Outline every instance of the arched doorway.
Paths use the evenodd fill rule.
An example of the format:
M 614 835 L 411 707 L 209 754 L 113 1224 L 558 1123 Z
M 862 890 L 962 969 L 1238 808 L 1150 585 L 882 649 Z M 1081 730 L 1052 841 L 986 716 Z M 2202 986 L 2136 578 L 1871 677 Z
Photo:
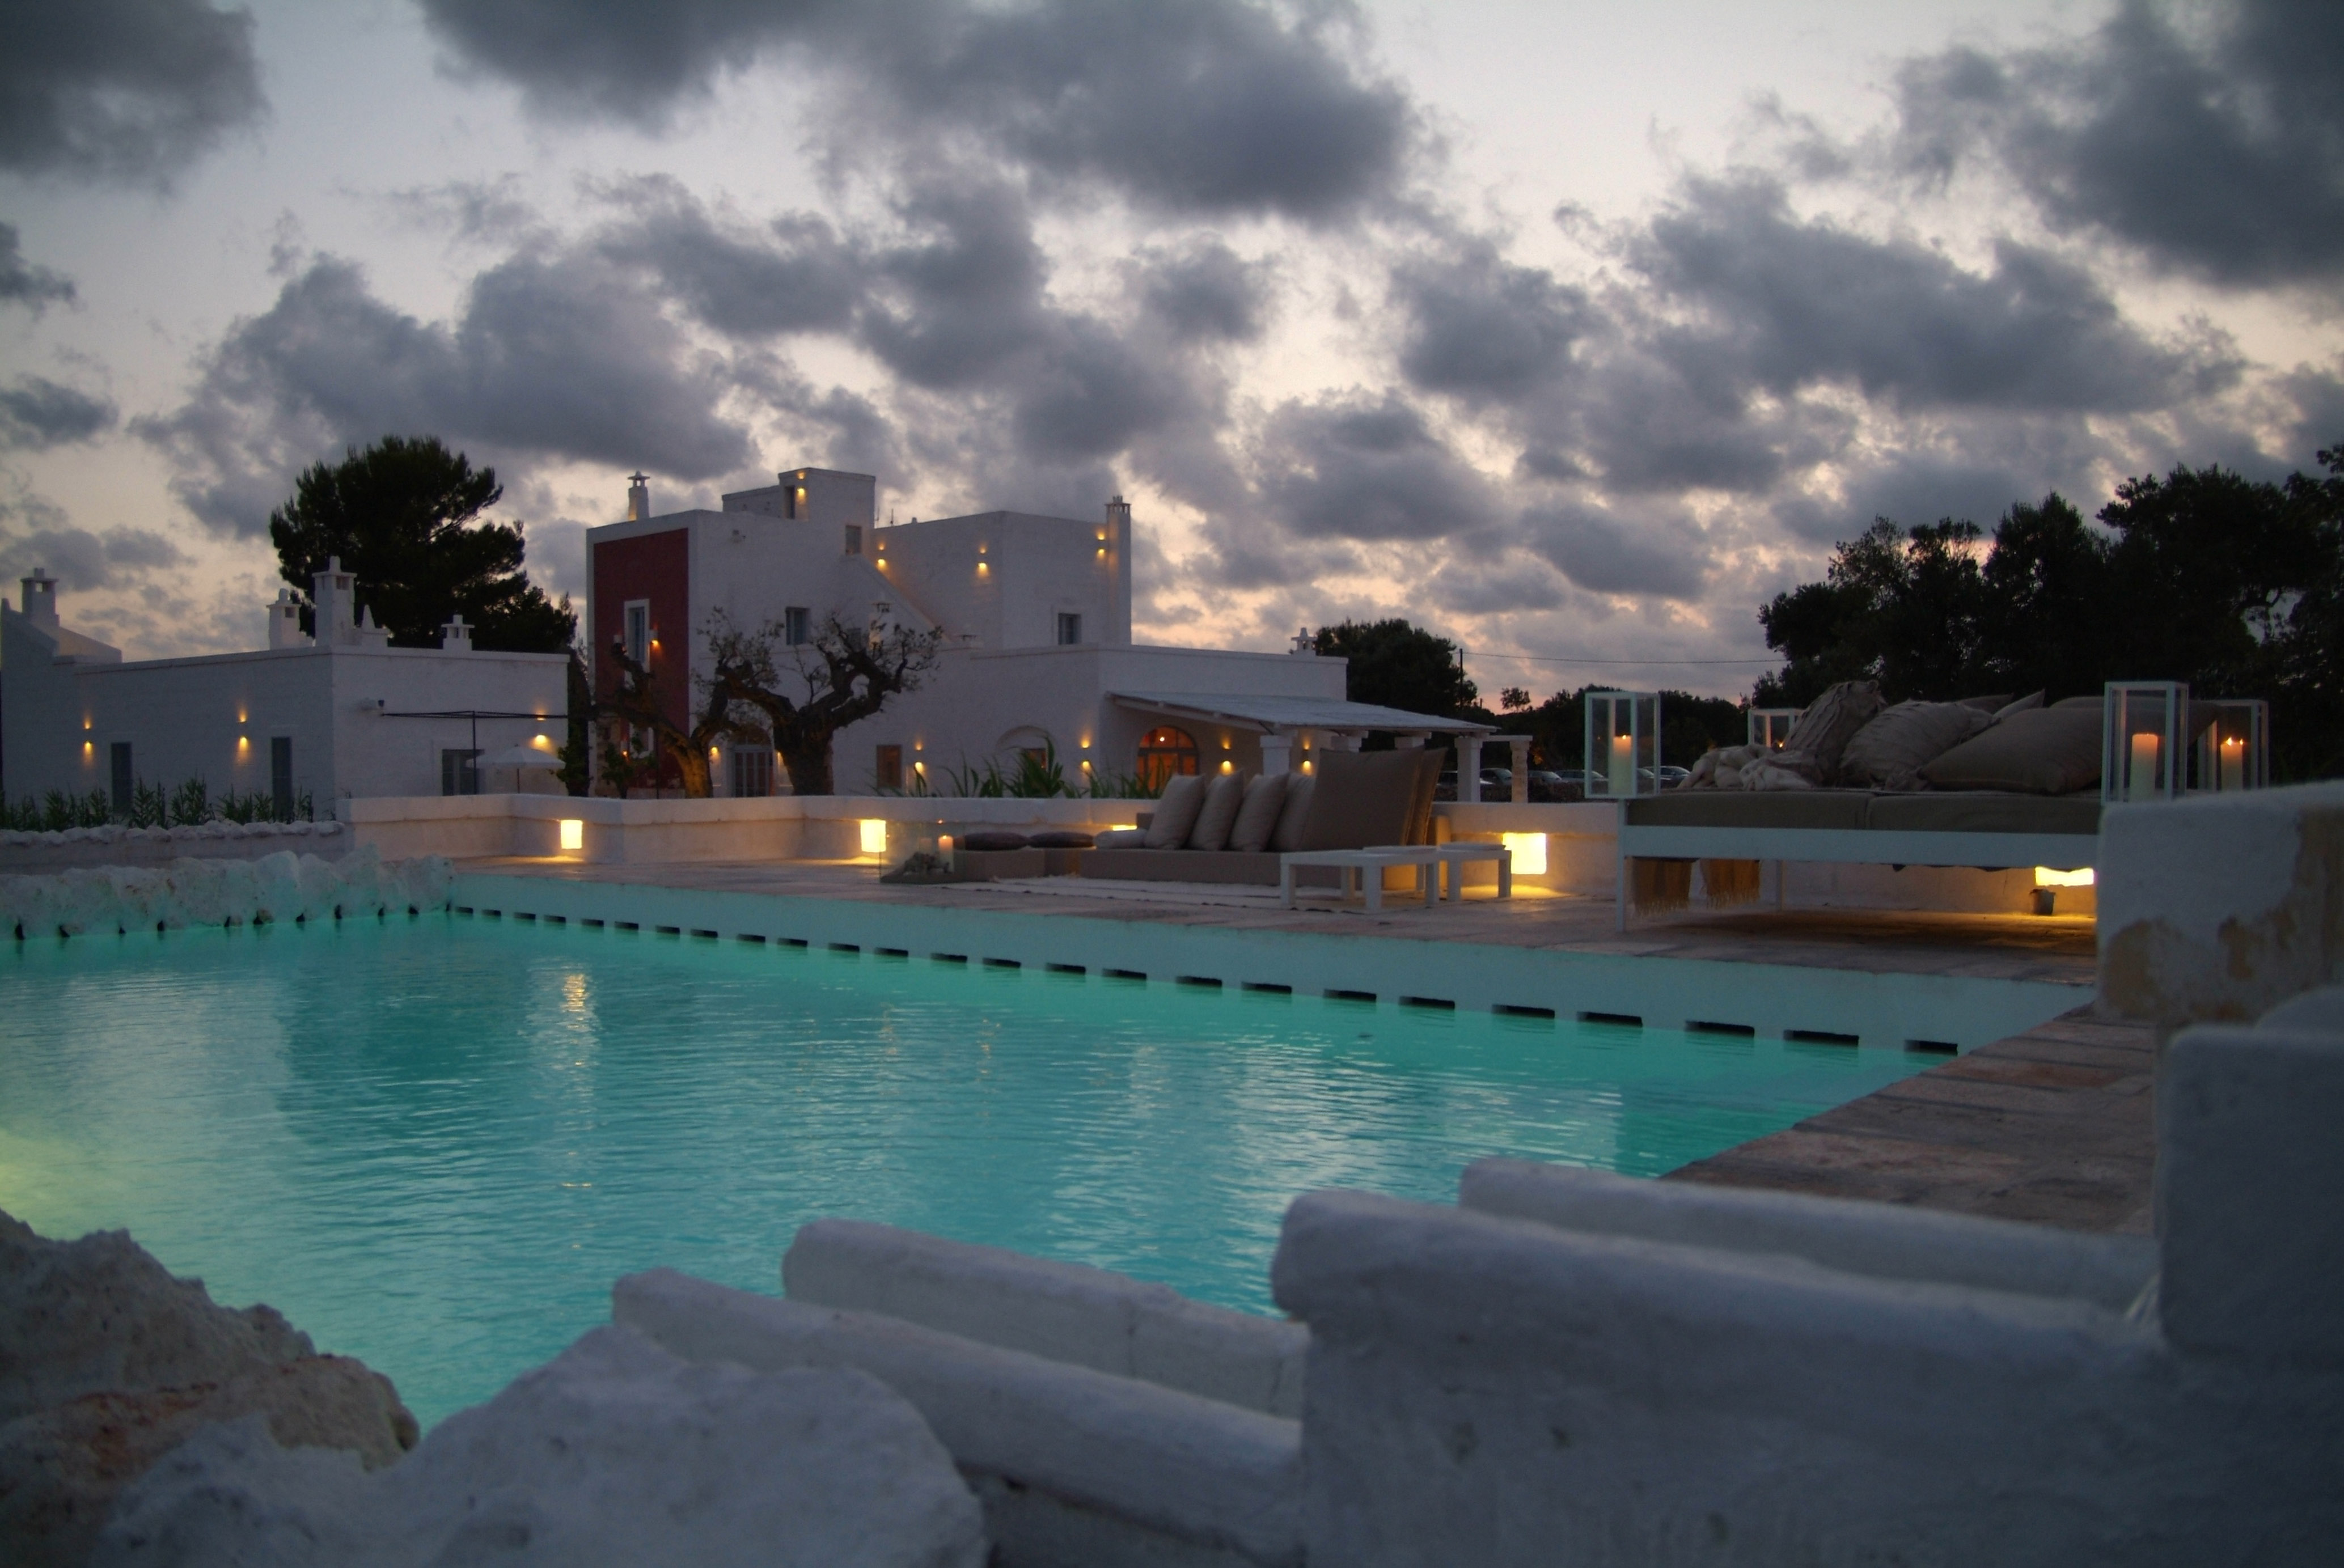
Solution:
M 1139 783 L 1151 794 L 1158 792 L 1171 777 L 1180 774 L 1196 774 L 1199 769 L 1199 750 L 1194 739 L 1183 729 L 1171 726 L 1160 726 L 1149 731 L 1143 739 L 1138 749 L 1137 771 Z

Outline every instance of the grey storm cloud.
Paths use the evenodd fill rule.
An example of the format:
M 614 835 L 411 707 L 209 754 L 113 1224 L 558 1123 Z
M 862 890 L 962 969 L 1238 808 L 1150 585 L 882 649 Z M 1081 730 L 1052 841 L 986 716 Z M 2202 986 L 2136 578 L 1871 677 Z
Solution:
M 252 42 L 255 25 L 249 12 L 218 10 L 201 0 L 17 0 L 6 7 L 5 46 L 0 49 L 0 167 L 25 173 L 164 186 L 233 131 L 258 121 L 266 107 Z
M 25 377 L 0 390 L 0 450 L 38 450 L 88 440 L 114 427 L 119 415 L 111 401 L 36 377 Z
M 1138 293 L 1147 309 L 1178 338 L 1192 341 L 1252 342 L 1263 335 L 1268 313 L 1269 287 L 1266 266 L 1244 260 L 1217 236 L 1204 236 L 1180 251 L 1149 253 L 1140 257 L 1136 277 Z
M 1707 552 L 1698 533 L 1681 524 L 1641 524 L 1584 508 L 1554 508 L 1528 509 L 1519 522 L 1528 546 L 1580 587 L 1599 593 L 1688 599 L 1697 597 L 1705 583 L 1702 564 Z
M 823 218 L 807 214 L 786 214 L 758 228 L 721 224 L 673 178 L 639 181 L 623 193 L 631 216 L 600 236 L 595 247 L 614 264 L 643 269 L 658 278 L 664 291 L 706 326 L 729 337 L 752 337 L 844 328 L 850 323 L 864 292 L 864 262 Z
M 2096 230 L 2133 247 L 2155 266 L 2242 287 L 2306 282 L 2333 286 L 2344 257 L 2344 34 L 2332 0 L 2233 0 L 2190 11 L 2187 26 L 2167 5 L 2126 0 L 2104 25 L 2082 41 L 2002 52 L 1965 45 L 1907 62 L 1898 75 L 1896 156 L 1907 172 L 1942 182 L 1972 159 L 1988 160 L 2016 180 L 2056 227 Z
M 2041 250 L 2003 240 L 1991 272 L 1973 272 L 1917 242 L 1872 239 L 1824 221 L 1797 219 L 1780 184 L 1757 176 L 1724 181 L 1692 180 L 1632 251 L 1634 263 L 1672 308 L 1694 313 L 1697 325 L 1670 337 L 1704 372 L 1735 374 L 1779 396 L 1820 384 L 1853 381 L 1869 397 L 1915 407 L 1964 405 L 2065 410 L 2134 411 L 2159 407 L 2211 387 L 2236 368 L 2156 344 L 2126 320 L 2104 286 L 2083 269 Z
M 1394 392 L 1375 398 L 1358 389 L 1348 394 L 1309 402 L 1291 401 L 1272 411 L 1262 434 L 1258 486 L 1262 505 L 1287 528 L 1305 538 L 1428 543 L 1486 533 L 1497 520 L 1498 506 L 1488 481 L 1441 441 L 1421 411 Z
M 1591 307 L 1583 292 L 1560 284 L 1547 270 L 1506 263 L 1488 241 L 1475 240 L 1446 257 L 1406 262 L 1394 269 L 1391 286 L 1408 322 L 1399 356 L 1402 369 L 1418 387 L 1477 401 L 1521 398 L 1563 373 L 1574 342 L 1589 329 Z
M 656 300 L 593 256 L 514 256 L 476 276 L 458 320 L 426 323 L 380 302 L 351 263 L 322 256 L 287 282 L 269 311 L 237 322 L 203 360 L 194 395 L 175 413 L 134 421 L 134 430 L 183 464 L 176 491 L 200 520 L 227 534 L 256 534 L 299 467 L 388 433 L 438 433 L 453 442 L 631 466 L 642 462 L 678 477 L 702 478 L 733 470 L 751 456 L 745 433 L 717 409 L 728 384 L 719 367 L 698 364 Z
M 19 489 L 13 496 L 0 496 L 0 580 L 12 583 L 38 568 L 57 578 L 71 592 L 112 588 L 146 572 L 181 564 L 187 558 L 167 538 L 144 529 L 120 528 L 100 533 L 73 526 L 61 510 L 45 499 Z
M 12 225 L 0 221 L 0 303 L 21 303 L 37 312 L 50 303 L 72 303 L 77 292 L 71 279 L 49 268 L 26 262 L 21 254 L 19 231 Z
M 1045 179 L 1102 183 L 1144 203 L 1179 211 L 1283 214 L 1319 220 L 1387 194 L 1417 136 L 1414 110 L 1398 85 L 1369 77 L 1344 48 L 1350 17 L 1341 7 L 1312 7 L 1295 22 L 1252 0 L 1197 0 L 1178 5 L 1127 5 L 1116 0 L 1035 0 L 988 5 L 971 0 L 897 0 L 864 5 L 811 0 L 609 0 L 583 6 L 548 0 L 420 0 L 429 21 L 460 66 L 516 83 L 537 113 L 566 119 L 615 115 L 656 128 L 723 75 L 783 50 L 843 89 L 857 140 L 924 136 L 978 146 Z

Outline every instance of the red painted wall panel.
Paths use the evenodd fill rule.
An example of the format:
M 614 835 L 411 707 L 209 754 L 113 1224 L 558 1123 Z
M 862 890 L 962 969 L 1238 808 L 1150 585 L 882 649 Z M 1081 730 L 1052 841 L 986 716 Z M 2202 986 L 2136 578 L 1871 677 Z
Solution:
M 631 600 L 648 599 L 654 643 L 648 662 L 664 712 L 681 728 L 689 728 L 689 677 L 691 608 L 689 599 L 689 534 L 680 529 L 596 543 L 591 547 L 591 588 L 595 639 L 593 678 L 597 697 L 608 696 L 617 683 L 617 668 L 609 657 L 610 645 L 622 634 L 625 605 Z

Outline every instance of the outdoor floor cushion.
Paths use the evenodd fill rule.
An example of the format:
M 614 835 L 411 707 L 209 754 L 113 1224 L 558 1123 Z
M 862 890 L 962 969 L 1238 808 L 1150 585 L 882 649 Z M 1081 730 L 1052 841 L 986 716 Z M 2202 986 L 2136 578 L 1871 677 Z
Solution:
M 2102 803 L 2096 790 L 2080 795 L 2053 796 L 1978 791 L 1882 795 L 1872 798 L 1867 812 L 1867 827 L 1881 830 L 2096 835 Z
M 2098 783 L 2101 771 L 2102 715 L 2097 705 L 2072 707 L 2057 706 L 2014 713 L 1922 767 L 1921 777 L 1935 789 L 1998 790 L 2046 795 L 2066 795 Z
M 1861 829 L 1865 824 L 1865 809 L 1872 797 L 1868 790 L 1820 790 L 1770 792 L 1683 790 L 1631 799 L 1626 804 L 1626 821 L 1632 827 L 1734 828 Z

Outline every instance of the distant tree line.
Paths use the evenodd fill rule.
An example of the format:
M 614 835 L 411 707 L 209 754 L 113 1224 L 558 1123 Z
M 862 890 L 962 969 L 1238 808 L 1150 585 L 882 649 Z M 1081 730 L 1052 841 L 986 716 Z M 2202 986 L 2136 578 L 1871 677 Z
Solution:
M 2058 494 L 2011 508 L 1991 533 L 1953 518 L 1909 529 L 1886 518 L 1837 549 L 1824 578 L 1778 596 L 1759 612 L 1769 646 L 1786 656 L 1783 668 L 1757 682 L 1758 705 L 1800 707 L 1841 679 L 1876 678 L 1890 701 L 2045 690 L 2050 699 L 2098 692 L 2109 679 L 2187 680 L 2195 696 L 2268 699 L 2272 704 L 2274 769 L 2286 779 L 2344 774 L 2344 443 L 2317 454 L 2325 476 L 2295 473 L 2280 483 L 2252 481 L 2217 466 L 2125 481 L 2092 524 Z

